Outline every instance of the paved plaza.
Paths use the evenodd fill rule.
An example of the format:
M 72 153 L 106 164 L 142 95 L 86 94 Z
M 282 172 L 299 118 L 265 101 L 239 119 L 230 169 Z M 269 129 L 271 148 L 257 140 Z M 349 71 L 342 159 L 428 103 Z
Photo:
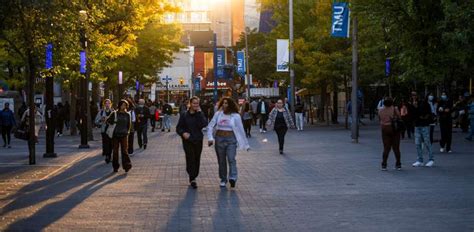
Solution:
M 89 150 L 78 150 L 79 137 L 64 136 L 57 139 L 56 147 L 59 157 L 54 159 L 45 159 L 41 157 L 44 150 L 44 139 L 37 150 L 38 166 L 27 166 L 27 145 L 16 140 L 12 150 L 0 148 L 0 231 L 6 231 L 177 231 L 470 231 L 474 231 L 474 143 L 465 141 L 462 134 L 455 130 L 453 142 L 453 154 L 439 153 L 439 144 L 434 144 L 435 166 L 431 168 L 411 168 L 416 156 L 415 146 L 412 140 L 402 140 L 402 171 L 395 171 L 393 153 L 389 161 L 389 172 L 380 171 L 382 145 L 378 126 L 373 123 L 361 128 L 359 144 L 351 143 L 350 132 L 339 126 L 311 126 L 302 131 L 290 130 L 286 138 L 285 155 L 279 155 L 276 136 L 273 131 L 263 134 L 257 133 L 257 128 L 253 127 L 250 152 L 239 152 L 237 157 L 239 176 L 236 189 L 219 188 L 217 160 L 213 147 L 204 147 L 197 189 L 188 188 L 188 178 L 185 169 L 185 159 L 180 139 L 176 133 L 155 132 L 149 134 L 149 144 L 147 150 L 136 150 L 132 157 L 133 168 L 126 174 L 122 169 L 114 175 L 111 165 L 105 164 L 101 155 L 99 141 L 91 141 Z

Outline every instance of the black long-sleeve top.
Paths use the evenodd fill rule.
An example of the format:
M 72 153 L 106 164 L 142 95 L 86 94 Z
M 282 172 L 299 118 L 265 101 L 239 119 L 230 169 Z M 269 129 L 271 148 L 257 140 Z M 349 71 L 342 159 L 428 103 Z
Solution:
M 188 140 L 193 142 L 202 141 L 203 139 L 203 134 L 202 129 L 207 126 L 208 122 L 203 113 L 201 112 L 190 113 L 190 111 L 186 111 L 185 113 L 180 115 L 179 122 L 178 122 L 176 130 L 179 135 L 184 139 L 182 135 L 186 132 L 191 134 Z

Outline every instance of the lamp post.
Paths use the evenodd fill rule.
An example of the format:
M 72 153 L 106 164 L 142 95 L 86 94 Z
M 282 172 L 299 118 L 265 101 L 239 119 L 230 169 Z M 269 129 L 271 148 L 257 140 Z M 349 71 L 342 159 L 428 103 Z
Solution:
M 290 98 L 290 106 L 293 118 L 295 117 L 294 104 L 295 106 L 295 78 L 293 66 L 294 62 L 294 49 L 293 42 L 294 38 L 293 21 L 293 0 L 289 0 L 289 38 L 290 48 L 289 59 L 290 67 L 289 65 L 290 77 L 290 92 L 291 96 L 287 96 Z
M 58 156 L 54 151 L 55 121 L 56 116 L 54 110 L 54 99 L 53 101 L 54 87 L 52 57 L 53 47 L 52 43 L 48 43 L 46 47 L 46 63 L 45 68 L 48 70 L 46 74 L 46 89 L 45 93 L 46 109 L 45 113 L 46 115 L 47 128 L 46 135 L 46 151 L 43 155 L 43 157 L 48 158 L 53 158 Z
M 247 37 L 248 32 L 247 31 L 248 27 L 246 27 L 245 30 L 245 53 L 246 71 L 247 89 L 247 100 L 250 101 L 250 85 L 251 87 L 250 78 L 249 63 L 249 59 L 248 42 L 248 35 Z
M 87 39 L 85 29 L 85 23 L 87 19 L 87 12 L 84 10 L 79 11 L 80 17 L 81 26 L 80 35 L 80 39 L 82 50 L 80 54 L 81 63 L 80 72 L 84 77 L 80 79 L 81 101 L 81 106 L 80 110 L 81 118 L 81 131 L 80 129 L 81 137 L 81 144 L 79 145 L 79 149 L 84 149 L 89 148 L 88 141 L 88 131 L 87 114 L 88 110 L 87 109 L 88 101 L 87 97 L 88 93 L 87 62 L 86 54 L 87 48 Z
M 122 100 L 123 91 L 122 87 L 123 83 L 123 72 L 121 71 L 119 71 L 118 76 L 118 98 L 119 98 L 118 100 L 119 102 L 121 98 Z
M 217 41 L 217 37 L 216 33 L 214 33 L 213 38 L 213 60 L 214 78 L 214 88 L 213 95 L 214 105 L 218 104 L 217 103 L 218 98 L 217 93 L 217 84 L 218 86 L 217 77 Z

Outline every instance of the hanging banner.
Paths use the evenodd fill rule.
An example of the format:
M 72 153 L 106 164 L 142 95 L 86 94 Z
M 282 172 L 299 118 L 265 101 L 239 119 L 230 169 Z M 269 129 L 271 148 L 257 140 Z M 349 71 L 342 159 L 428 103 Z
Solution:
M 81 51 L 80 54 L 80 73 L 82 74 L 86 74 L 86 53 L 85 51 Z
M 289 70 L 289 65 L 288 67 L 289 61 L 289 40 L 285 39 L 277 39 L 277 62 L 276 67 L 277 67 L 276 71 L 279 72 L 288 72 Z
M 53 68 L 53 47 L 52 43 L 48 43 L 46 46 L 46 50 L 45 63 L 45 69 L 49 69 Z
M 239 76 L 244 77 L 245 75 L 246 69 L 245 52 L 243 51 L 237 51 L 237 72 Z
M 350 12 L 348 3 L 342 2 L 335 2 L 337 3 L 333 3 L 332 13 L 332 17 L 331 36 L 336 37 L 349 38 L 350 24 Z
M 388 77 L 390 74 L 390 59 L 387 58 L 385 62 L 385 75 Z
M 197 77 L 195 78 L 194 79 L 194 87 L 195 91 L 201 91 L 201 79 Z
M 217 77 L 220 78 L 224 78 L 224 70 L 226 54 L 225 49 L 222 49 L 218 48 L 217 50 L 216 48 L 216 53 L 217 59 L 216 57 L 217 63 L 216 62 L 217 73 Z

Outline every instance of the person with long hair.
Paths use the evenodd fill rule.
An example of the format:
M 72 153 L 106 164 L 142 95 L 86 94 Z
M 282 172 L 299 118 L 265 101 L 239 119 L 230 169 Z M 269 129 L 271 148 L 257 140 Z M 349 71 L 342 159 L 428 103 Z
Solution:
M 295 128 L 295 125 L 290 113 L 286 107 L 284 107 L 284 105 L 283 100 L 279 99 L 272 110 L 269 115 L 269 118 L 267 122 L 267 126 L 270 128 L 273 127 L 276 133 L 278 138 L 279 148 L 279 153 L 283 155 L 284 143 L 284 139 L 287 132 L 288 128 Z
M 248 150 L 249 146 L 242 123 L 242 120 L 239 113 L 237 104 L 230 97 L 224 97 L 218 104 L 218 109 L 209 124 L 207 129 L 208 141 L 208 145 L 211 146 L 215 143 L 215 150 L 217 155 L 219 170 L 220 184 L 221 188 L 226 186 L 228 180 L 233 189 L 236 185 L 238 172 L 237 171 L 237 164 L 236 160 L 237 148 L 244 150 Z M 214 127 L 216 129 L 215 138 L 213 134 Z M 229 172 L 227 175 L 227 162 L 229 166 Z
M 381 164 L 383 172 L 387 170 L 387 162 L 389 153 L 392 148 L 396 158 L 396 162 L 395 167 L 397 170 L 401 170 L 401 165 L 400 142 L 400 132 L 395 130 L 392 126 L 392 119 L 397 118 L 401 118 L 400 113 L 397 108 L 393 106 L 393 101 L 391 97 L 386 97 L 383 102 L 384 107 L 380 109 L 378 113 L 379 115 L 381 129 L 382 135 L 383 147 L 384 145 L 382 164 Z
M 201 156 L 203 145 L 203 134 L 202 129 L 207 126 L 207 120 L 204 114 L 201 110 L 200 105 L 200 99 L 197 97 L 192 97 L 189 101 L 189 109 L 181 114 L 176 128 L 176 132 L 181 136 L 182 140 L 183 148 L 185 153 L 186 159 L 186 170 L 189 176 L 189 180 L 191 188 L 197 188 L 197 184 L 196 179 L 199 174 Z
M 102 154 L 105 158 L 105 162 L 108 164 L 111 160 L 111 156 L 113 148 L 112 143 L 112 138 L 109 138 L 109 137 L 106 132 L 107 126 L 106 120 L 110 115 L 113 112 L 112 103 L 110 99 L 105 99 L 103 102 L 103 106 L 102 108 L 97 114 L 95 118 L 95 124 L 99 126 L 100 126 L 101 130 L 102 144 Z
M 106 120 L 107 124 L 111 125 L 115 124 L 112 138 L 113 150 L 112 164 L 114 172 L 118 172 L 120 166 L 118 158 L 119 156 L 119 147 L 121 151 L 122 166 L 126 173 L 132 168 L 131 161 L 128 152 L 128 140 L 129 134 L 132 129 L 132 119 L 131 114 L 127 111 L 129 105 L 126 100 L 121 100 L 118 105 L 118 110 L 114 111 Z
M 247 139 L 251 137 L 250 130 L 251 132 L 252 118 L 252 113 L 251 108 L 249 102 L 245 102 L 240 113 L 243 121 L 243 124 Z

